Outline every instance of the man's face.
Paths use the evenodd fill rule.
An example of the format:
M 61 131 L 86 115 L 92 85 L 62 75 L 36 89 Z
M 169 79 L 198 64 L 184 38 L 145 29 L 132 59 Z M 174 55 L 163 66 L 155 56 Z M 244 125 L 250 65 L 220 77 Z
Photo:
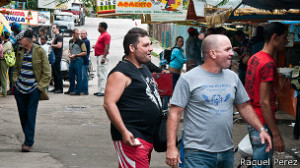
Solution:
M 28 44 L 30 41 L 28 38 L 23 37 L 20 41 L 20 46 L 23 48 L 25 48 Z
M 151 41 L 149 37 L 147 36 L 143 37 L 139 37 L 139 43 L 138 43 L 136 48 L 134 50 L 134 54 L 135 58 L 140 64 L 144 64 L 151 61 L 151 52 L 153 49 L 151 45 Z
M 232 56 L 234 55 L 233 50 L 232 52 L 232 47 L 231 43 L 229 39 L 224 37 L 224 38 L 220 39 L 223 41 L 218 45 L 218 49 L 214 51 L 216 51 L 216 62 L 219 67 L 223 69 L 226 69 L 230 67 L 231 63 Z
M 288 42 L 287 38 L 288 34 L 287 30 L 285 33 L 279 36 L 275 35 L 274 41 L 274 45 L 276 48 L 277 49 L 281 51 L 283 50 L 285 46 Z
M 75 40 L 75 41 L 79 39 L 79 32 L 80 31 L 76 30 L 75 31 L 73 34 L 73 40 Z
M 103 32 L 103 28 L 99 25 L 98 30 L 101 34 Z
M 80 34 L 81 38 L 82 39 L 86 39 L 87 37 L 87 33 L 83 31 L 82 30 Z
M 55 35 L 56 34 L 58 30 L 56 26 L 57 25 L 53 25 L 52 27 L 52 31 Z

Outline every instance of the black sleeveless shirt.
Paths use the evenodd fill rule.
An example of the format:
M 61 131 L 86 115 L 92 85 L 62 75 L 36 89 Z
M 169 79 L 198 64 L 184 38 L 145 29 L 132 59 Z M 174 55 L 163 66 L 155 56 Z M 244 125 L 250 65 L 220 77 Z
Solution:
M 109 73 L 109 75 L 115 72 L 120 72 L 132 79 L 129 86 L 125 88 L 123 93 L 117 103 L 117 106 L 120 112 L 123 121 L 127 129 L 133 134 L 135 138 L 138 137 L 152 144 L 155 132 L 160 121 L 161 111 L 161 102 L 156 83 L 147 67 L 142 64 L 142 68 L 138 68 L 133 64 L 129 61 L 125 60 L 119 62 L 117 66 Z M 118 130 L 111 124 L 111 133 L 113 141 L 122 140 L 122 136 Z

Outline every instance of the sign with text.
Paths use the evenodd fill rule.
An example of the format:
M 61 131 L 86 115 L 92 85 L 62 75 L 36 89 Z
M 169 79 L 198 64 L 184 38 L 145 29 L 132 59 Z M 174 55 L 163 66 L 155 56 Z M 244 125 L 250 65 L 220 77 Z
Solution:
M 182 0 L 117 0 L 116 9 L 116 13 L 125 14 L 182 14 Z
M 0 8 L 0 11 L 4 11 L 4 17 L 8 20 L 6 21 L 13 22 L 17 22 L 21 24 L 28 25 L 38 25 L 39 21 L 39 13 L 38 11 L 24 10 L 16 10 L 12 9 Z
M 97 0 L 97 14 L 115 13 L 116 9 L 116 1 L 118 0 Z
M 39 22 L 38 20 L 39 25 L 46 25 L 44 26 L 49 25 L 50 25 L 50 11 L 39 11 Z

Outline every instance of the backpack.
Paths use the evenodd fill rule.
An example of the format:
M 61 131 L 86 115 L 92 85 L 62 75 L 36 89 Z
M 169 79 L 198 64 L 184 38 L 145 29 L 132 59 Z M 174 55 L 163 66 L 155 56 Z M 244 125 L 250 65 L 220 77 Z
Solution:
M 165 65 L 168 64 L 175 59 L 174 57 L 171 61 L 171 54 L 174 48 L 179 48 L 177 47 L 171 47 L 173 48 L 168 48 L 163 51 L 159 54 L 160 56 L 161 64 Z
M 48 56 L 49 62 L 52 66 L 53 65 L 55 61 L 55 55 L 52 49 L 51 50 Z
M 6 64 L 8 67 L 12 67 L 15 66 L 16 59 L 15 54 L 13 47 L 12 47 L 11 51 L 6 52 L 3 56 L 6 62 Z
M 291 72 L 291 87 L 296 90 L 300 90 L 300 66 L 295 66 Z

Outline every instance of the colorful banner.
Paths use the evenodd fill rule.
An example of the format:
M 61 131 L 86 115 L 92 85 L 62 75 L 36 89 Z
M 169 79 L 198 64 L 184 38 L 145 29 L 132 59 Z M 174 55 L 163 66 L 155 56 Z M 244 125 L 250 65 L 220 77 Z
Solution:
M 0 11 L 5 11 L 9 13 L 5 13 L 4 16 L 7 20 L 7 21 L 12 22 L 17 22 L 21 24 L 28 25 L 38 25 L 39 21 L 38 22 L 39 17 L 39 13 L 38 11 L 20 10 L 8 9 L 4 8 L 0 8 Z
M 182 14 L 182 0 L 117 0 L 116 9 L 116 13 L 125 14 Z
M 50 25 L 50 11 L 39 11 L 39 22 L 38 20 L 39 25 L 45 26 L 43 25 L 47 26 L 45 25 Z
M 116 5 L 116 0 L 97 0 L 97 14 L 115 13 Z

